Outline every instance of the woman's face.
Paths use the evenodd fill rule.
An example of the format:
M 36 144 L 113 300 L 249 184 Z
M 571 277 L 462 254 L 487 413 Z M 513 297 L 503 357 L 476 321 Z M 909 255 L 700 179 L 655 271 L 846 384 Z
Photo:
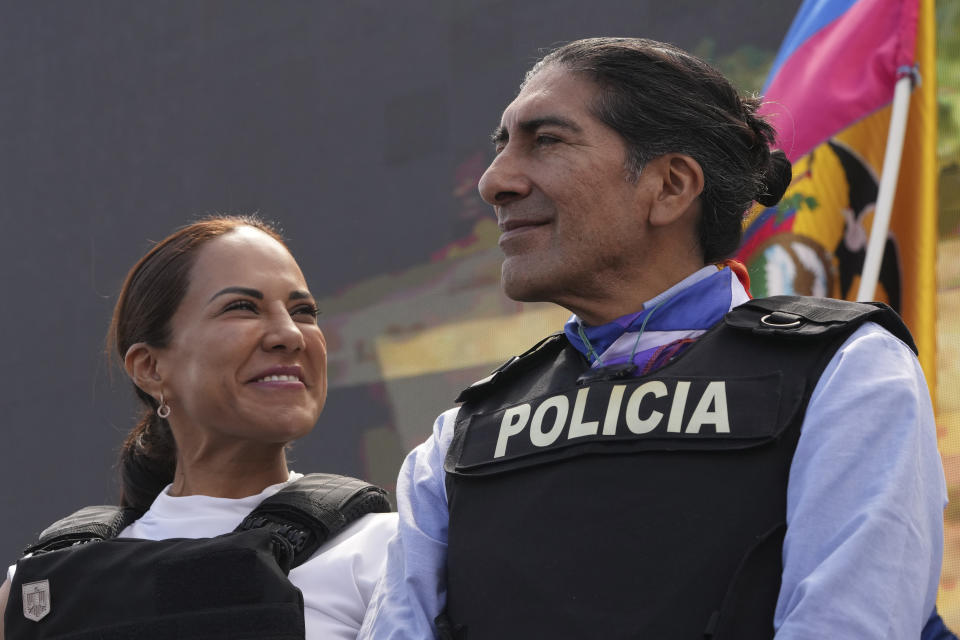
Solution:
M 223 441 L 247 441 L 284 444 L 308 433 L 317 420 L 326 400 L 326 344 L 316 321 L 316 306 L 296 261 L 280 243 L 258 229 L 242 227 L 203 245 L 190 272 L 189 288 L 171 321 L 171 344 L 157 352 L 157 372 L 162 381 L 165 400 L 171 408 L 170 420 L 181 448 Z

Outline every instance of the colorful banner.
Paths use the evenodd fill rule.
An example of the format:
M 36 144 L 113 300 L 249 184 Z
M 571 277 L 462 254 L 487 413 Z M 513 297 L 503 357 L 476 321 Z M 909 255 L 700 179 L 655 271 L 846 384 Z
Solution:
M 801 7 L 775 61 L 764 95 L 764 112 L 778 128 L 778 144 L 794 162 L 793 181 L 778 207 L 754 207 L 745 222 L 744 241 L 737 257 L 749 268 L 754 296 L 788 293 L 855 299 L 872 224 L 883 163 L 895 82 L 905 75 L 915 79 L 896 195 L 875 298 L 890 303 L 904 318 L 914 336 L 931 390 L 935 389 L 936 245 L 936 83 L 934 59 L 933 0 L 807 0 Z

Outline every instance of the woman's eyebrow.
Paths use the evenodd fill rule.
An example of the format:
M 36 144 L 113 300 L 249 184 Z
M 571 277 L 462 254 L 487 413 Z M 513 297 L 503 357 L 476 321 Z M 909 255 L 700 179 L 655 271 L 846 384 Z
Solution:
M 236 293 L 262 300 L 264 296 L 262 292 L 258 290 L 250 288 L 237 286 L 230 286 L 232 287 L 227 287 L 214 294 L 207 303 L 222 295 Z
M 236 286 L 231 286 L 223 289 L 214 294 L 208 301 L 208 303 L 220 296 L 228 294 L 239 294 L 248 296 L 260 300 L 264 300 L 264 295 L 261 291 L 252 288 Z M 288 295 L 288 300 L 312 299 L 312 294 L 304 290 L 294 290 Z

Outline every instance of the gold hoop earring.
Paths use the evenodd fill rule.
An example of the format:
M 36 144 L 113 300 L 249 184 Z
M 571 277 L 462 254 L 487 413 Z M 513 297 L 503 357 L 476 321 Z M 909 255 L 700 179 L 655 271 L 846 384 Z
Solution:
M 159 405 L 156 410 L 156 415 L 162 419 L 167 419 L 171 412 L 170 406 L 166 404 L 164 399 L 163 392 L 161 392 L 160 395 Z

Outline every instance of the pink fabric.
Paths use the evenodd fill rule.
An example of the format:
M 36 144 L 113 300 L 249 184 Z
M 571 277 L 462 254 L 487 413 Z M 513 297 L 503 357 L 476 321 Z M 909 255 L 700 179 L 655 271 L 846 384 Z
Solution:
M 805 41 L 784 64 L 768 88 L 762 110 L 778 130 L 778 145 L 793 162 L 833 135 L 891 102 L 899 68 L 914 65 L 918 0 L 859 0 L 845 13 Z

